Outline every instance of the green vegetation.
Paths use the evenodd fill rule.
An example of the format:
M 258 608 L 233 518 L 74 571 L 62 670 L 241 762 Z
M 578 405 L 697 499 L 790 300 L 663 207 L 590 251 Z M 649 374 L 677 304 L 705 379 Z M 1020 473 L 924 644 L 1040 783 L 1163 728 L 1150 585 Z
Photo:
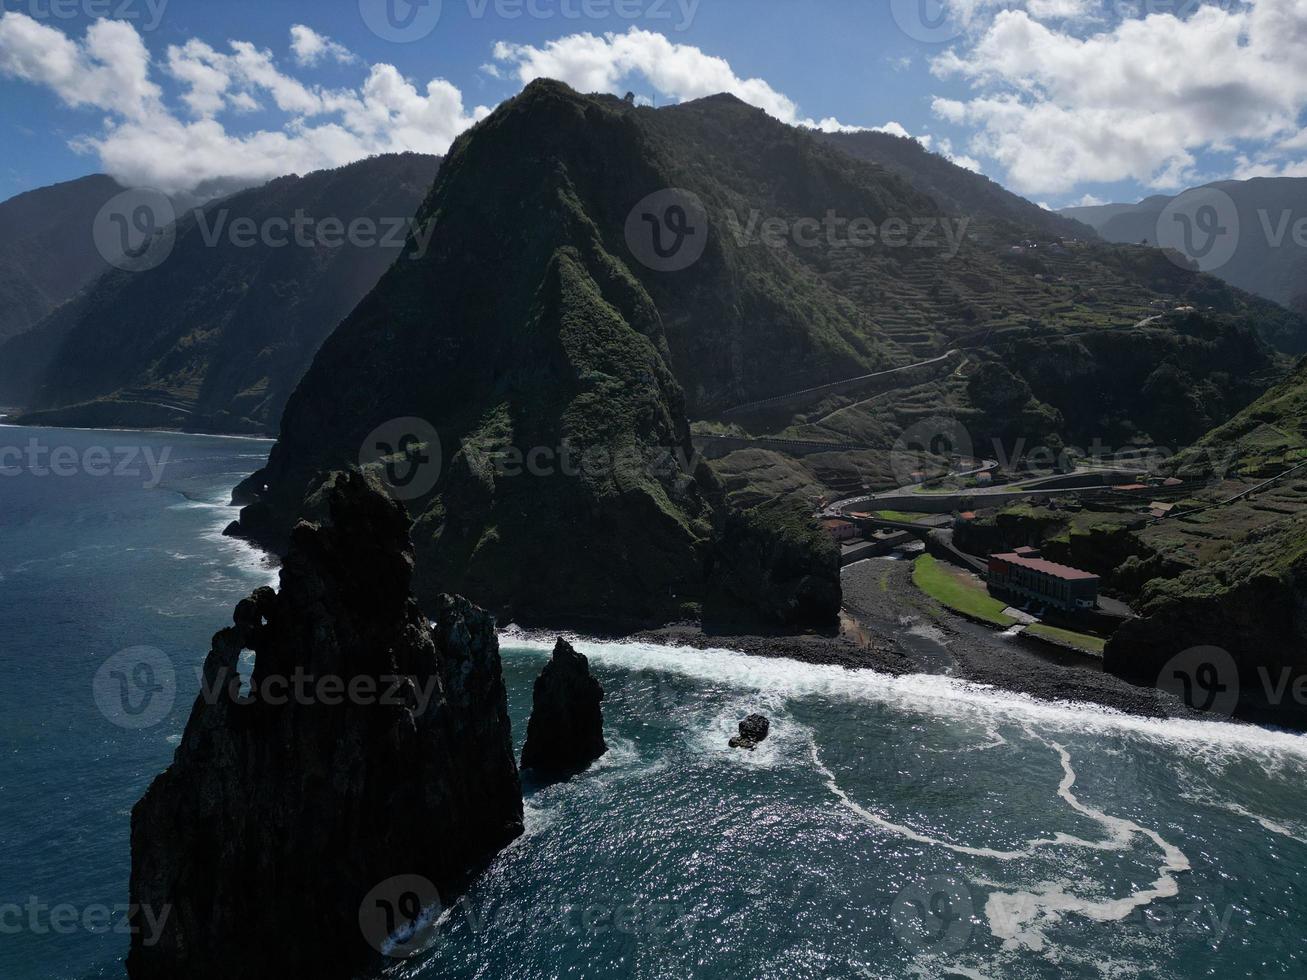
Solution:
M 338 169 L 281 178 L 207 206 L 202 216 L 191 210 L 180 214 L 171 251 L 161 265 L 141 271 L 110 270 L 27 332 L 0 348 L 0 396 L 28 411 L 23 421 L 58 425 L 137 426 L 225 432 L 275 432 L 285 404 L 324 339 L 369 291 L 399 254 L 402 241 L 392 223 L 413 215 L 429 188 L 439 162 L 437 157 L 409 153 L 378 156 Z M 259 230 L 292 221 L 300 213 L 316 222 L 301 229 L 303 235 L 327 234 L 329 219 L 347 228 L 363 218 L 372 221 L 379 239 L 394 239 L 394 248 L 342 235 L 339 247 L 278 246 L 262 241 L 250 248 L 236 230 L 250 222 Z
M 884 450 L 912 425 L 942 413 L 956 415 L 978 444 L 1016 419 L 1073 444 L 1128 434 L 1172 440 L 1256 396 L 1249 377 L 1281 367 L 1254 327 L 1275 308 L 1173 264 L 1155 249 L 1094 244 L 1013 256 L 1007 234 L 1022 209 L 984 216 L 955 253 L 929 248 L 771 247 L 726 231 L 753 213 L 793 221 L 832 213 L 850 219 L 949 217 L 948 209 L 903 179 L 726 95 L 655 109 L 538 80 L 455 141 L 417 218 L 435 228 L 427 252 L 402 257 L 323 345 L 289 405 L 266 473 L 268 526 L 285 535 L 313 474 L 357 460 L 361 439 L 380 421 L 411 414 L 438 422 L 448 465 L 432 495 L 412 503 L 422 591 L 459 590 L 522 622 L 662 621 L 744 601 L 770 619 L 830 608 L 831 549 L 810 526 L 810 499 L 894 479 Z M 689 420 L 719 419 L 733 406 L 982 346 L 885 382 L 860 383 L 750 415 L 725 415 L 730 431 L 864 445 L 867 451 L 788 453 L 751 447 L 703 464 L 691 452 Z M 692 190 L 710 216 L 702 257 L 675 272 L 648 268 L 631 253 L 623 230 L 634 206 L 667 186 Z M 504 475 L 475 458 L 489 443 L 499 452 L 566 447 L 614 460 L 595 472 Z M 1133 326 L 1159 306 L 1200 298 L 1215 314 L 1140 328 Z M 781 506 L 789 495 L 807 498 L 793 513 Z M 1011 376 L 985 365 L 1005 361 Z
M 1042 637 L 1092 653 L 1101 655 L 1106 645 L 1106 639 L 1088 634 L 1081 633 L 1041 623 L 1036 623 L 1026 627 L 1024 632 Z
M 912 523 L 924 517 L 932 516 L 925 512 L 904 511 L 896 510 L 878 510 L 873 512 L 875 516 L 885 520 L 895 521 L 905 523 Z
M 914 560 L 913 581 L 918 588 L 950 609 L 1001 627 L 1006 628 L 1016 624 L 1017 620 L 1002 613 L 1007 604 L 990 596 L 983 585 L 959 570 L 955 570 L 929 555 L 923 555 Z

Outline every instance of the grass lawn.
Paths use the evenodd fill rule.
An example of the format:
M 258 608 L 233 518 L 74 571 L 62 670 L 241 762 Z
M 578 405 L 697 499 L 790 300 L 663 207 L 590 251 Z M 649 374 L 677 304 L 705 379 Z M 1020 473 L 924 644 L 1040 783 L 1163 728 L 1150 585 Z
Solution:
M 878 510 L 873 512 L 877 518 L 905 523 L 912 523 L 921 518 L 929 515 L 923 512 L 916 512 L 893 510 Z
M 1018 621 L 1002 613 L 1007 604 L 990 596 L 983 585 L 965 573 L 954 569 L 929 555 L 922 555 L 914 561 L 913 580 L 915 586 L 950 609 L 975 617 L 1004 628 L 1014 625 Z
M 1039 623 L 1027 627 L 1026 632 L 1072 646 L 1093 653 L 1102 655 L 1107 641 L 1102 638 Z

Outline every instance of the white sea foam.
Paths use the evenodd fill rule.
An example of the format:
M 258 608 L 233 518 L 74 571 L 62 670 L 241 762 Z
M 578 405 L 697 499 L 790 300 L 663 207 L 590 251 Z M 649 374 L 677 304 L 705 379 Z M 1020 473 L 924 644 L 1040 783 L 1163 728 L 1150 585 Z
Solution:
M 930 835 L 894 821 L 855 801 L 840 786 L 833 772 L 822 762 L 815 741 L 810 747 L 811 761 L 839 803 L 869 825 L 915 843 L 942 848 L 961 855 L 1008 862 L 1033 858 L 1040 849 L 1053 847 L 1116 851 L 1127 851 L 1136 836 L 1146 837 L 1162 852 L 1163 860 L 1156 879 L 1151 885 L 1118 898 L 1096 900 L 1072 893 L 1067 882 L 1047 882 L 1033 889 L 1007 890 L 996 887 L 987 898 L 985 912 L 991 933 L 1008 949 L 1023 948 L 1041 952 L 1048 942 L 1044 931 L 1070 912 L 1099 922 L 1118 921 L 1157 900 L 1174 897 L 1180 891 L 1176 875 L 1191 869 L 1186 854 L 1155 832 L 1130 820 L 1110 815 L 1081 801 L 1073 791 L 1077 777 L 1068 751 L 1057 742 L 1048 742 L 1028 731 L 1031 737 L 1057 751 L 1064 774 L 1056 793 L 1071 809 L 1100 825 L 1107 832 L 1103 840 L 1093 841 L 1060 832 L 1051 837 L 1029 840 L 1023 848 L 1006 850 L 961 844 Z
M 1300 844 L 1307 844 L 1307 840 L 1285 825 L 1255 813 L 1239 804 L 1231 802 L 1224 802 L 1220 804 L 1224 809 L 1235 814 L 1254 821 L 1266 830 L 1271 833 L 1288 838 Z
M 1218 759 L 1251 757 L 1272 772 L 1280 772 L 1279 765 L 1287 759 L 1297 764 L 1307 762 L 1307 736 L 1234 723 L 1201 720 L 1144 718 L 1096 705 L 1072 702 L 1052 702 L 940 675 L 911 674 L 896 677 L 869 670 L 850 670 L 834 665 L 814 665 L 782 658 L 758 657 L 723 649 L 706 649 L 627 641 L 600 641 L 569 635 L 569 642 L 598 663 L 629 670 L 653 670 L 692 678 L 720 687 L 778 695 L 784 699 L 816 697 L 880 703 L 929 716 L 974 719 L 986 725 L 1004 721 L 1048 731 L 1136 735 L 1208 762 Z M 512 627 L 501 631 L 501 644 L 507 654 L 548 655 L 555 635 L 530 634 Z

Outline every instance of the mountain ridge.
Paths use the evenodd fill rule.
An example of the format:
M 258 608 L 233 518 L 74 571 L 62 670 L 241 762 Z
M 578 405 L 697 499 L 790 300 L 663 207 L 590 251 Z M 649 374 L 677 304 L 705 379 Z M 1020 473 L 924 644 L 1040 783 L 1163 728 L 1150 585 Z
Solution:
M 183 213 L 177 221 L 175 243 L 160 264 L 143 270 L 117 269 L 105 273 L 74 300 L 0 350 L 0 398 L 23 407 L 21 423 L 104 427 L 187 428 L 196 431 L 263 433 L 274 429 L 286 399 L 322 340 L 374 284 L 403 248 L 408 222 L 434 176 L 439 158 L 415 154 L 390 154 L 303 176 L 288 175 Z M 371 221 L 371 238 L 350 235 L 349 228 L 367 230 Z

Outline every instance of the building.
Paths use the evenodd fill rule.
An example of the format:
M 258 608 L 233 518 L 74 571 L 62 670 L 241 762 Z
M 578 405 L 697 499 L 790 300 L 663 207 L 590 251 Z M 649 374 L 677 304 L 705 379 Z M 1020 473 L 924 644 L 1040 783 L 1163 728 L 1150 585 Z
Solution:
M 857 536 L 858 530 L 856 525 L 849 521 L 837 518 L 827 518 L 822 520 L 822 525 L 835 541 L 841 542 L 850 540 Z
M 1019 601 L 1029 600 L 1068 612 L 1091 610 L 1096 607 L 1100 579 L 1097 575 L 1040 558 L 1037 549 L 1024 548 L 1014 552 L 990 555 L 988 563 L 988 585 L 991 592 Z

